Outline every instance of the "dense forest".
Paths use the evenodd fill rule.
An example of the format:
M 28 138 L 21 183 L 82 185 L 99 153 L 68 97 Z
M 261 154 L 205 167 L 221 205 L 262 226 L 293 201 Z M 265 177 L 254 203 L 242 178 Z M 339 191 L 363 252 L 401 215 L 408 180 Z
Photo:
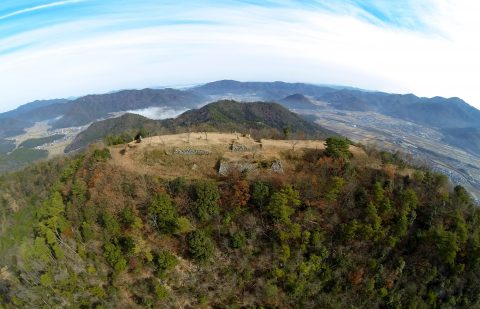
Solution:
M 190 179 L 179 178 L 171 179 L 123 171 L 110 163 L 110 148 L 93 148 L 81 155 L 38 164 L 16 173 L 0 177 L 0 308 L 46 308 L 63 307 L 86 308 L 354 308 L 449 308 L 480 306 L 480 212 L 462 187 L 451 188 L 446 177 L 424 168 L 414 168 L 395 155 L 367 149 L 369 160 L 359 161 L 348 152 L 348 141 L 338 138 L 328 138 L 326 150 L 300 150 L 284 152 L 282 160 L 292 165 L 294 169 L 253 178 L 247 173 L 233 171 L 225 177 Z

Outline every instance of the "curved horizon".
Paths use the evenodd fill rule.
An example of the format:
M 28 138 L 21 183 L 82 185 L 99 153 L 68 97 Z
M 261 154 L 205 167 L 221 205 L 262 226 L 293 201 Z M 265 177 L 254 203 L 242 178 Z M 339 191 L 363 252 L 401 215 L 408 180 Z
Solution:
M 90 93 L 103 93 L 120 89 L 136 89 L 166 85 L 182 85 L 199 84 L 222 79 L 297 82 L 338 85 L 395 93 L 414 93 L 419 96 L 460 97 L 474 106 L 480 107 L 480 95 L 476 90 L 475 78 L 480 66 L 477 56 L 480 51 L 480 44 L 474 40 L 480 22 L 474 15 L 480 5 L 467 1 L 427 0 L 398 2 L 345 0 L 337 1 L 287 1 L 281 0 L 259 1 L 181 1 L 124 1 L 120 4 L 112 0 L 6 0 L 0 6 L 0 110 L 8 110 L 25 103 L 40 99 L 79 96 Z

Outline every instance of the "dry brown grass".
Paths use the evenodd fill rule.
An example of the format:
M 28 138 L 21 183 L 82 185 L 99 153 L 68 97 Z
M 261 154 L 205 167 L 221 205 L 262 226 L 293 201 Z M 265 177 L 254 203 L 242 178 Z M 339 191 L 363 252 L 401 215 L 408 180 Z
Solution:
M 270 161 L 284 158 L 286 153 L 301 155 L 305 149 L 316 149 L 321 150 L 325 148 L 323 140 L 274 140 L 264 139 L 257 141 L 248 136 L 244 136 L 234 133 L 216 133 L 209 132 L 207 136 L 201 132 L 157 136 L 146 138 L 140 143 L 133 142 L 129 144 L 110 147 L 113 164 L 125 170 L 145 174 L 160 176 L 164 178 L 173 178 L 181 176 L 192 178 L 211 177 L 217 175 L 217 165 L 219 160 L 253 162 Z M 207 155 L 185 155 L 173 154 L 176 148 L 184 149 L 188 148 L 206 150 L 211 152 Z M 232 152 L 229 147 L 233 143 L 239 143 L 248 147 L 250 151 L 240 152 Z M 352 145 L 350 149 L 356 158 L 366 156 L 363 150 Z M 283 167 L 289 169 L 288 165 Z

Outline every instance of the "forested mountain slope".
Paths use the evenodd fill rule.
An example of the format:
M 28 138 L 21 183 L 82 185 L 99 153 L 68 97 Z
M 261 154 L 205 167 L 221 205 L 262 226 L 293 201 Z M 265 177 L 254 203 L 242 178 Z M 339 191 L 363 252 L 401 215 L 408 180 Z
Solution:
M 262 161 L 260 154 L 246 152 L 244 156 L 257 161 L 260 174 L 233 170 L 225 177 L 198 169 L 196 178 L 173 178 L 125 170 L 113 163 L 111 156 L 124 147 L 97 148 L 69 159 L 40 164 L 21 172 L 0 177 L 0 207 L 2 223 L 0 233 L 0 302 L 8 308 L 41 307 L 143 307 L 294 308 L 403 307 L 422 308 L 445 307 L 475 307 L 480 305 L 480 228 L 477 223 L 480 213 L 462 187 L 450 188 L 445 177 L 424 169 L 414 169 L 393 155 L 374 151 L 352 156 L 344 138 L 328 139 L 326 149 L 298 149 L 278 152 L 284 172 L 269 171 L 270 162 Z M 136 157 L 152 165 L 174 161 L 183 166 L 191 166 L 195 160 L 203 160 L 215 169 L 217 152 L 202 156 L 168 154 L 167 150 L 146 147 L 145 155 Z
M 110 113 L 133 110 L 157 106 L 175 108 L 191 108 L 196 107 L 203 99 L 199 96 L 190 92 L 173 89 L 144 89 L 142 90 L 126 90 L 109 94 L 95 95 L 90 95 L 82 97 L 72 102 L 71 106 L 65 113 L 62 118 L 53 123 L 53 128 L 61 128 L 84 125 L 101 118 L 107 118 Z

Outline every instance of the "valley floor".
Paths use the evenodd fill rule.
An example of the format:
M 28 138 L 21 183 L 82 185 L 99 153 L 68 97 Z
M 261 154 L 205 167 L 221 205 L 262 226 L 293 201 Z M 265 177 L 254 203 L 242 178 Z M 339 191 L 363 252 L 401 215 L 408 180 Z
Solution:
M 51 127 L 48 123 L 48 121 L 41 121 L 43 122 L 38 122 L 33 126 L 25 130 L 25 133 L 20 135 L 9 138 L 9 139 L 14 141 L 17 147 L 23 142 L 33 139 L 43 138 L 53 136 L 59 134 L 64 135 L 64 137 L 58 140 L 35 147 L 35 149 L 48 151 L 48 157 L 51 158 L 59 155 L 63 155 L 65 147 L 69 145 L 74 139 L 77 134 L 85 130 L 89 125 L 78 127 L 74 127 L 51 130 L 50 131 Z

